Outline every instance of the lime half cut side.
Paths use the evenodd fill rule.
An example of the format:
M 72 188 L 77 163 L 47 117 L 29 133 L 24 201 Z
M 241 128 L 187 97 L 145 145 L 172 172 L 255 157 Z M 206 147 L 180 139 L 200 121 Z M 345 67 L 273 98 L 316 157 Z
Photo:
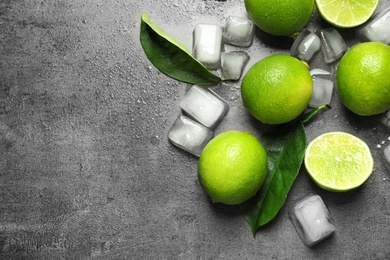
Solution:
M 329 191 L 342 192 L 351 190 L 356 188 L 363 184 L 368 179 L 372 172 L 374 164 L 372 155 L 369 148 L 365 142 L 353 135 L 343 132 L 329 132 L 319 136 L 309 143 L 305 153 L 305 166 L 309 175 L 317 185 L 324 189 Z
M 331 24 L 337 27 L 342 28 L 349 28 L 356 27 L 362 24 L 368 20 L 373 14 L 377 7 L 379 0 L 316 0 L 316 6 L 322 18 Z

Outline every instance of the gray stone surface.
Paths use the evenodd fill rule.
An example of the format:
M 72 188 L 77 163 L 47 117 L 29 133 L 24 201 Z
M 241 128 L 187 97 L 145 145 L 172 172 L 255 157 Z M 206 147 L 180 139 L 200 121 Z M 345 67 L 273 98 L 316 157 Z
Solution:
M 346 193 L 332 193 L 319 189 L 302 169 L 290 193 L 286 204 L 272 223 L 258 232 L 255 239 L 237 207 L 212 204 L 202 190 L 197 179 L 197 158 L 172 146 L 167 139 L 168 130 L 180 112 L 179 102 L 190 86 L 171 79 L 159 72 L 146 58 L 139 41 L 140 14 L 145 11 L 153 22 L 190 49 L 192 29 L 198 22 L 222 22 L 229 15 L 246 15 L 243 1 L 166 0 L 162 1 L 112 0 L 0 0 L 0 259 L 390 259 L 390 176 L 382 155 L 383 145 L 389 143 L 389 129 L 380 123 L 380 116 L 365 118 L 358 117 L 345 110 L 334 93 L 331 109 L 323 113 L 306 126 L 308 141 L 325 132 L 340 130 L 355 134 L 368 143 L 375 159 L 375 169 L 369 180 L 359 189 Z M 303 245 L 287 216 L 287 207 L 296 199 L 308 193 L 318 193 L 328 206 L 336 224 L 336 234 L 311 250 Z M 230 104 L 230 111 L 215 131 L 216 134 L 228 130 L 247 130 L 260 137 L 267 127 L 255 121 L 244 109 L 240 100 L 239 83 L 224 83 L 212 88 Z M 251 57 L 247 69 L 261 58 L 273 53 L 288 53 L 290 42 L 268 36 L 257 30 L 253 45 L 247 50 Z M 313 29 L 329 27 L 315 12 L 309 26 Z M 352 30 L 340 30 L 349 47 L 358 42 Z M 310 65 L 334 71 L 336 64 L 326 65 L 319 54 Z M 389 6 L 389 1 L 381 1 L 378 10 Z

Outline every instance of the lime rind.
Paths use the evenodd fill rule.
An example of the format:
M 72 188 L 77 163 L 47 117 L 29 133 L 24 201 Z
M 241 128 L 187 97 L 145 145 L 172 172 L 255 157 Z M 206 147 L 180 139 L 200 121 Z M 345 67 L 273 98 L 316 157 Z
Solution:
M 231 130 L 219 134 L 210 141 L 203 150 L 198 163 L 198 175 L 201 186 L 214 203 L 223 203 L 229 205 L 236 205 L 242 203 L 255 195 L 263 184 L 267 171 L 267 154 L 259 140 L 251 133 Z
M 305 166 L 309 175 L 317 185 L 326 190 L 340 192 L 348 191 L 356 188 L 360 186 L 368 179 L 372 172 L 374 164 L 370 150 L 366 143 L 357 137 L 347 133 L 341 132 L 330 132 L 319 136 L 308 145 L 305 156 Z
M 342 28 L 349 28 L 356 27 L 366 22 L 373 14 L 378 6 L 379 0 L 316 0 L 316 6 L 322 18 L 331 24 L 337 27 Z

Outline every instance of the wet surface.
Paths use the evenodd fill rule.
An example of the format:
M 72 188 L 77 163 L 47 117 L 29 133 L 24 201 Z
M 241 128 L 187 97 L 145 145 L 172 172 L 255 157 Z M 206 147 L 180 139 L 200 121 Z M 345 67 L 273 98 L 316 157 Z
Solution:
M 375 159 L 375 169 L 369 180 L 359 189 L 346 193 L 330 193 L 317 187 L 302 168 L 285 205 L 274 221 L 259 231 L 254 239 L 246 222 L 238 208 L 211 203 L 202 190 L 197 179 L 197 158 L 172 146 L 167 139 L 169 129 L 180 113 L 179 102 L 190 86 L 171 79 L 161 73 L 147 60 L 139 41 L 140 16 L 145 11 L 152 21 L 191 50 L 192 30 L 198 22 L 214 22 L 222 24 L 228 15 L 246 15 L 243 1 L 168 0 L 163 2 L 127 0 L 109 1 L 47 0 L 1 0 L 0 6 L 0 259 L 325 259 L 390 259 L 390 219 L 390 175 L 382 155 L 384 146 L 390 143 L 389 128 L 381 123 L 382 115 L 364 118 L 352 114 L 343 107 L 334 92 L 330 110 L 325 111 L 306 127 L 308 141 L 327 131 L 345 131 L 360 137 L 368 143 Z M 336 226 L 335 235 L 311 249 L 304 247 L 287 216 L 287 208 L 295 199 L 310 193 L 319 194 L 331 212 Z M 215 130 L 215 134 L 230 130 L 245 130 L 260 136 L 268 127 L 257 122 L 247 113 L 241 104 L 239 82 L 230 82 L 211 87 L 231 106 L 228 114 Z M 246 49 L 251 58 L 246 69 L 262 58 L 274 53 L 288 53 L 292 42 L 282 38 L 272 37 L 257 30 L 253 45 Z M 325 64 L 320 54 L 309 64 L 313 68 L 322 68 L 334 72 L 337 64 Z M 308 26 L 311 30 L 330 27 L 315 13 Z M 357 43 L 355 30 L 340 30 L 349 47 Z M 390 6 L 388 2 L 381 0 L 378 11 Z M 226 46 L 230 51 L 238 48 Z

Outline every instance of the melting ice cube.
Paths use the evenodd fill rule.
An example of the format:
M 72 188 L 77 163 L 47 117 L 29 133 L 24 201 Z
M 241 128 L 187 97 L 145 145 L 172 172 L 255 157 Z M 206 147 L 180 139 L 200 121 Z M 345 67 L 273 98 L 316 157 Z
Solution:
M 299 34 L 295 40 L 291 48 L 291 55 L 300 59 L 304 61 L 310 61 L 316 53 L 320 50 L 321 46 L 321 41 L 319 37 L 314 33 L 313 33 L 306 29 L 303 29 Z
M 196 59 L 197 59 L 205 66 L 210 69 L 216 69 L 220 68 L 220 61 L 222 45 L 222 29 L 219 25 L 209 24 L 196 24 L 193 34 L 193 53 Z
M 384 149 L 383 154 L 384 152 L 384 157 L 386 161 L 388 166 L 390 166 L 390 145 L 387 145 Z
M 249 59 L 249 57 L 247 53 L 240 51 L 236 51 L 232 52 L 228 52 L 230 53 L 222 52 L 221 55 L 221 68 L 222 76 L 225 78 L 238 80 L 241 76 L 242 72 L 246 65 Z
M 255 31 L 255 27 L 252 21 L 248 19 L 234 16 L 229 16 L 226 20 L 226 24 L 223 31 L 223 38 L 225 43 L 242 47 L 249 47 L 252 43 Z
M 325 70 L 317 68 L 310 70 L 311 77 L 312 76 L 317 76 L 321 75 L 322 76 L 330 76 L 331 74 L 331 73 Z
M 317 76 L 312 76 L 313 82 L 313 93 L 311 99 L 309 103 L 309 106 L 314 108 L 320 106 L 324 104 L 330 104 L 332 98 L 333 88 L 333 83 L 331 80 L 322 78 Z
M 383 115 L 382 119 L 382 123 L 387 126 L 390 127 L 390 110 L 389 110 Z
M 183 115 L 180 115 L 169 130 L 168 137 L 169 141 L 174 145 L 194 155 L 199 157 L 203 149 L 206 145 L 213 137 L 213 133 L 211 130 Z
M 369 22 L 364 25 L 358 30 L 358 34 L 363 40 L 368 41 L 380 41 L 386 44 L 390 44 L 390 8 L 387 8 L 374 17 Z
M 333 28 L 325 28 L 327 29 L 323 29 L 320 31 L 321 41 L 321 48 L 324 59 L 326 63 L 330 63 L 335 61 L 341 57 L 347 50 L 347 48 L 346 44 L 344 40 L 337 30 Z
M 190 89 L 182 99 L 180 105 L 181 109 L 189 116 L 205 126 L 212 129 L 221 121 L 228 111 L 229 107 L 227 103 L 221 98 L 217 94 L 206 88 L 195 85 L 190 88 Z
M 331 216 L 328 210 L 320 196 L 316 195 L 310 195 L 300 200 L 292 206 L 289 210 L 289 217 L 293 224 L 299 236 L 306 246 L 310 247 L 330 236 L 335 230 L 335 226 L 333 225 Z

